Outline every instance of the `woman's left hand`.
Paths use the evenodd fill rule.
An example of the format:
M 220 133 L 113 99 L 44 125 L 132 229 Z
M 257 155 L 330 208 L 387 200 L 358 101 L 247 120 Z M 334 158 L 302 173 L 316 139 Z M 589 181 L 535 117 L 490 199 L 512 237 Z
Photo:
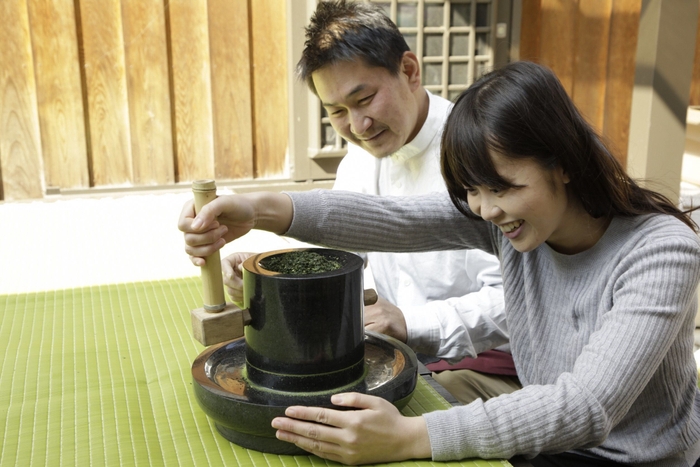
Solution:
M 277 439 L 293 443 L 304 450 L 320 457 L 350 465 L 397 461 L 418 458 L 427 458 L 431 456 L 430 444 L 426 425 L 422 417 L 405 417 L 389 402 L 379 397 L 356 393 L 345 393 L 332 396 L 331 401 L 334 405 L 358 409 L 345 411 L 325 408 L 296 406 L 286 408 L 285 417 L 274 418 L 271 425 L 277 429 Z

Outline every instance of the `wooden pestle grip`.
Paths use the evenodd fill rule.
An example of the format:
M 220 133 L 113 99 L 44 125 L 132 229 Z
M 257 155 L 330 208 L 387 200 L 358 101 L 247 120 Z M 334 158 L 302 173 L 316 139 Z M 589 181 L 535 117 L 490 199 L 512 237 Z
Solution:
M 224 292 L 223 279 L 221 267 L 220 253 L 218 251 L 206 257 L 206 263 L 201 269 L 201 275 L 203 286 L 204 309 L 208 312 L 216 313 L 224 310 L 226 303 Z M 216 198 L 216 185 L 214 180 L 197 180 L 192 183 L 192 189 L 194 196 L 195 212 L 199 213 L 202 207 Z
M 365 289 L 363 293 L 363 295 L 364 305 L 367 306 L 372 305 L 376 303 L 378 299 L 378 295 L 376 291 L 373 289 Z

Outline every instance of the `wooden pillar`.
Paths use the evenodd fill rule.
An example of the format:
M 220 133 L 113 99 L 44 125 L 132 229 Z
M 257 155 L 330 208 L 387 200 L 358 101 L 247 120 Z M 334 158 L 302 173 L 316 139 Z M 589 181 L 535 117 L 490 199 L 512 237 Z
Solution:
M 681 171 L 685 140 L 685 122 L 689 98 L 695 48 L 699 4 L 698 0 L 643 0 L 641 13 L 636 56 L 635 81 L 632 102 L 627 170 L 632 177 L 643 180 L 644 185 L 662 193 L 674 201 L 679 199 Z

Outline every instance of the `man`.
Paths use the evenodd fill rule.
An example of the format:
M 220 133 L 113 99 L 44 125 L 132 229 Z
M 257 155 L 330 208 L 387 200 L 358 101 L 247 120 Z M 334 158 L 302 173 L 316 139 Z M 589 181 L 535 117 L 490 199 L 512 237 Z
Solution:
M 441 131 L 451 108 L 449 101 L 429 93 L 422 87 L 419 62 L 394 23 L 375 5 L 341 2 L 320 2 L 307 28 L 307 42 L 297 69 L 299 75 L 320 99 L 329 116 L 331 125 L 348 143 L 348 152 L 338 169 L 334 189 L 384 195 L 411 195 L 446 190 L 440 171 L 439 150 Z M 407 254 L 373 253 L 367 254 L 379 296 L 377 304 L 365 308 L 365 326 L 369 330 L 385 333 L 405 342 L 419 353 L 436 357 L 427 367 L 437 372 L 433 377 L 462 403 L 514 391 L 520 387 L 510 353 L 492 349 L 478 358 L 472 358 L 493 344 L 480 337 L 495 332 L 507 338 L 499 263 L 496 258 L 478 250 L 449 251 Z M 232 273 L 240 257 L 232 255 L 223 261 L 226 285 L 233 289 L 241 286 Z

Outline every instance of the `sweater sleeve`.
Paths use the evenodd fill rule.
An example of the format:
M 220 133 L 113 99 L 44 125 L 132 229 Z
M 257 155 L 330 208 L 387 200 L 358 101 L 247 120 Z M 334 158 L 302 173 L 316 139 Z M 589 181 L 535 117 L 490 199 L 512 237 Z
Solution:
M 376 251 L 409 252 L 477 248 L 497 256 L 497 243 L 494 230 L 487 222 L 466 217 L 454 207 L 447 193 L 433 193 L 425 195 L 398 197 L 370 195 L 338 190 L 312 190 L 303 192 L 288 192 L 294 207 L 293 221 L 286 235 L 306 242 L 355 251 Z
M 696 371 L 692 357 L 692 331 L 697 303 L 696 292 L 700 276 L 700 247 L 696 238 L 658 235 L 626 251 L 624 259 L 615 265 L 608 277 L 599 280 L 605 288 L 598 298 L 599 308 L 578 311 L 598 316 L 594 329 L 576 357 L 571 368 L 514 393 L 444 411 L 425 414 L 434 460 L 443 460 L 473 457 L 509 457 L 516 454 L 533 455 L 594 447 L 604 442 L 610 447 L 600 453 L 620 462 L 644 462 L 677 454 L 697 440 L 697 436 L 684 433 L 688 428 L 695 396 Z M 554 345 L 544 340 L 537 343 L 543 350 L 540 354 L 544 360 L 554 352 L 567 353 L 566 342 Z M 559 310 L 554 307 L 527 312 L 551 313 L 548 324 L 556 328 Z M 671 442 L 662 443 L 658 438 L 661 425 Z M 552 293 L 543 286 L 536 293 Z M 671 423 L 679 418 L 685 418 L 683 423 Z M 513 347 L 521 345 L 513 339 Z M 509 321 L 511 329 L 517 325 Z

